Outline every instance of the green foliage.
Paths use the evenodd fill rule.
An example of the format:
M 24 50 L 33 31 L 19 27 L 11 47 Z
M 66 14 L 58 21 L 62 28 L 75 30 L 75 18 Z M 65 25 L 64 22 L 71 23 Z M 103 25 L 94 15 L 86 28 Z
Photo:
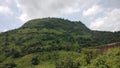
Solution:
M 55 66 L 56 64 L 56 68 L 78 68 L 80 66 L 79 62 L 75 61 L 74 60 L 81 55 L 78 53 L 73 52 L 69 52 L 67 53 L 63 53 L 63 55 L 61 54 L 56 62 Z M 64 54 L 65 54 L 65 55 L 64 56 Z
M 79 21 L 80 22 L 65 20 L 66 19 L 54 18 L 44 18 L 42 19 L 36 19 L 29 21 L 26 23 L 20 28 L 3 33 L 0 34 L 0 68 L 15 68 L 13 67 L 20 68 L 44 68 L 45 66 L 43 65 L 48 64 L 46 66 L 46 68 L 50 67 L 63 68 L 86 68 L 84 67 L 93 68 L 97 66 L 98 66 L 101 68 L 111 67 L 112 68 L 120 68 L 120 57 L 120 49 L 114 49 L 111 51 L 110 51 L 104 55 L 104 58 L 99 57 L 99 54 L 101 54 L 99 49 L 94 49 L 94 45 L 96 48 L 96 46 L 109 43 L 115 42 L 119 42 L 120 40 L 120 32 L 109 32 L 97 31 L 93 31 L 89 29 L 83 24 Z M 9 62 L 12 61 L 14 62 Z
M 38 65 L 39 61 L 37 57 L 33 57 L 31 61 L 32 64 L 34 65 Z
M 17 65 L 16 64 L 12 62 L 13 63 L 8 63 L 3 66 L 2 68 L 15 68 Z
M 104 57 L 105 56 L 100 56 L 98 57 L 97 57 L 93 63 L 95 67 L 100 68 L 109 68 L 107 64 L 106 65 L 106 61 Z

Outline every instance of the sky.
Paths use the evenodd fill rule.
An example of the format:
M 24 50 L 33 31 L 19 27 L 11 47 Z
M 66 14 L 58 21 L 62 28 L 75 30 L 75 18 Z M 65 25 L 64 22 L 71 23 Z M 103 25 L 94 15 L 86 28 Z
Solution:
M 37 18 L 54 17 L 63 18 L 68 19 L 72 21 L 80 21 L 86 25 L 89 28 L 93 30 L 106 31 L 120 31 L 120 0 L 0 0 L 0 32 L 3 32 L 14 29 L 21 27 L 23 24 L 29 20 Z

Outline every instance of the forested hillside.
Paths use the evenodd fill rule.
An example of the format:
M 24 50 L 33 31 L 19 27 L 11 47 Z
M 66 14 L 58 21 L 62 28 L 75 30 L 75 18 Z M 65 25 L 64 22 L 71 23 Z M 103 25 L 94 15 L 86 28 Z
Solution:
M 118 47 L 114 47 L 110 49 L 109 49 L 104 53 L 105 54 L 101 53 L 100 49 L 96 48 L 97 47 L 106 44 L 116 42 L 120 42 L 120 32 L 113 32 L 99 31 L 95 31 L 91 30 L 85 26 L 82 22 L 78 21 L 71 21 L 63 19 L 57 18 L 44 18 L 40 19 L 37 19 L 31 20 L 26 23 L 21 27 L 17 29 L 6 32 L 0 34 L 0 68 L 86 68 L 84 67 L 91 68 L 120 68 L 120 49 L 118 44 Z

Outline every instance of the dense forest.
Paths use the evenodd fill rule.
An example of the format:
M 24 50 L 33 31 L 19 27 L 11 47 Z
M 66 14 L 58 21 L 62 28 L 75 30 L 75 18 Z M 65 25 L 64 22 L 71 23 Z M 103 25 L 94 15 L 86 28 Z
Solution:
M 103 50 L 105 46 L 108 46 L 105 44 L 120 42 L 120 31 L 116 32 L 96 31 L 91 30 L 85 26 L 82 22 L 78 21 L 70 21 L 65 19 L 57 18 L 43 18 L 41 19 L 37 19 L 31 20 L 27 22 L 21 27 L 20 28 L 5 32 L 1 33 L 0 34 L 0 68 L 120 68 L 120 48 L 119 46 L 120 44 L 117 44 L 117 46 L 109 48 L 105 50 Z

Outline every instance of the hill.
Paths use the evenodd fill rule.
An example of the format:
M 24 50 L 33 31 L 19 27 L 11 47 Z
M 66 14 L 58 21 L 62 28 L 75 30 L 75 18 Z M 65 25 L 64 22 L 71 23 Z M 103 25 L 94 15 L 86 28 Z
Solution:
M 26 23 L 21 27 L 17 29 L 13 30 L 3 33 L 0 34 L 0 67 L 3 68 L 15 68 L 13 67 L 22 68 L 28 68 L 32 67 L 33 68 L 35 64 L 35 67 L 38 68 L 45 68 L 41 66 L 43 65 L 44 66 L 44 64 L 53 66 L 53 68 L 56 66 L 53 64 L 61 65 L 61 63 L 55 62 L 56 60 L 61 62 L 62 62 L 61 60 L 64 59 L 66 60 L 64 57 L 65 54 L 68 59 L 67 54 L 69 57 L 69 55 L 73 57 L 76 58 L 78 58 L 82 51 L 84 51 L 85 50 L 81 50 L 85 48 L 87 50 L 86 48 L 89 47 L 93 47 L 101 45 L 120 41 L 120 32 L 111 32 L 99 31 L 95 31 L 91 30 L 85 26 L 82 22 L 78 21 L 71 21 L 59 18 L 44 18 L 40 19 L 37 19 L 31 20 Z M 90 62 L 86 61 L 86 64 L 90 64 Z M 69 58 L 70 60 L 67 61 L 70 61 L 71 63 L 72 58 Z M 63 67 L 57 67 L 59 68 L 63 68 Z M 59 60 L 57 59 L 59 58 L 61 59 Z M 63 62 L 68 63 L 67 62 L 63 61 Z M 68 68 L 69 67 L 65 67 L 64 68 Z M 24 62 L 26 63 L 21 63 Z M 72 64 L 68 65 L 69 66 Z M 59 57 L 63 57 L 61 58 Z M 73 68 L 75 68 L 74 66 Z M 72 55 L 73 53 L 73 56 Z

